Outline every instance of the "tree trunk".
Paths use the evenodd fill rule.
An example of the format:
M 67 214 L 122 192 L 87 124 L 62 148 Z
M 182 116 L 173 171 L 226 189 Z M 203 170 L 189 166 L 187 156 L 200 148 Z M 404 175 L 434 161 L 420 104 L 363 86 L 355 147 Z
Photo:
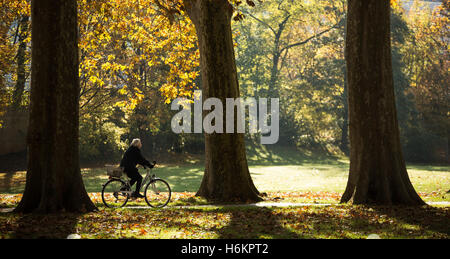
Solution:
M 390 1 L 368 0 L 348 0 L 347 36 L 346 41 L 346 54 L 348 82 L 350 137 L 350 168 L 349 177 L 346 189 L 340 202 L 347 202 L 352 199 L 354 204 L 366 204 L 370 203 L 388 205 L 392 204 L 423 205 L 424 203 L 413 188 L 408 176 L 401 149 L 395 102 L 391 57 L 390 28 Z
M 348 91 L 347 76 L 347 72 L 345 68 L 344 70 L 344 89 L 342 97 L 344 106 L 343 109 L 342 119 L 343 119 L 341 131 L 342 132 L 341 137 L 340 144 L 340 148 L 343 153 L 348 156 L 349 154 L 349 150 L 348 129 L 348 100 Z
M 271 73 L 269 83 L 269 88 L 267 92 L 268 92 L 266 97 L 269 98 L 278 98 L 279 96 L 278 81 L 278 77 L 280 72 L 279 69 L 278 70 L 281 54 L 278 50 L 274 50 L 273 54 L 272 63 Z M 278 43 L 276 43 L 277 47 L 275 48 L 278 48 Z M 278 41 L 277 39 L 276 42 Z
M 282 50 L 280 50 L 281 36 L 283 33 L 285 29 L 287 23 L 291 17 L 290 13 L 289 15 L 286 16 L 280 24 L 278 24 L 278 29 L 275 34 L 274 43 L 274 47 L 272 51 L 272 65 L 270 78 L 269 83 L 268 97 L 274 98 L 278 98 L 279 96 L 278 78 L 280 73 L 279 65 L 281 56 L 282 54 Z M 287 48 L 285 51 L 288 52 Z
M 196 29 L 200 48 L 203 95 L 205 99 L 213 97 L 220 99 L 225 105 L 225 98 L 238 98 L 240 94 L 238 84 L 234 50 L 231 29 L 232 8 L 227 0 L 192 0 L 185 2 L 185 8 Z M 259 193 L 252 181 L 247 164 L 244 135 L 236 133 L 230 134 L 223 134 L 217 133 L 205 134 L 205 173 L 197 195 L 213 200 L 224 201 L 260 201 Z M 224 130 L 227 124 L 224 123 Z
M 16 86 L 13 93 L 12 102 L 11 106 L 12 110 L 17 110 L 21 107 L 22 98 L 25 87 L 26 82 L 25 63 L 26 43 L 25 41 L 27 37 L 29 17 L 27 16 L 23 16 L 19 23 L 19 27 L 18 40 L 19 44 L 17 54 L 17 75 Z
M 28 167 L 25 190 L 21 201 L 15 211 L 20 212 L 38 212 L 43 213 L 64 212 L 79 212 L 92 211 L 96 209 L 86 192 L 80 172 L 78 143 L 79 117 L 78 37 L 77 24 L 77 0 L 60 1 L 56 0 L 34 0 L 31 7 L 32 23 L 32 65 L 30 113 L 27 143 L 28 147 Z

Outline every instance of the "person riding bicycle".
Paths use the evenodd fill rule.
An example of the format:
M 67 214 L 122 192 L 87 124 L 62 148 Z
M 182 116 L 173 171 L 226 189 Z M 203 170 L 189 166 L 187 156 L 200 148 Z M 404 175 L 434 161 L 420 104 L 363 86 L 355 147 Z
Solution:
M 142 144 L 140 139 L 133 139 L 130 146 L 124 154 L 119 167 L 123 167 L 125 172 L 130 179 L 131 177 L 130 186 L 136 183 L 136 191 L 130 197 L 137 198 L 144 198 L 144 196 L 139 193 L 143 179 L 136 167 L 138 164 L 152 168 L 154 168 L 152 164 L 142 156 L 141 152 Z

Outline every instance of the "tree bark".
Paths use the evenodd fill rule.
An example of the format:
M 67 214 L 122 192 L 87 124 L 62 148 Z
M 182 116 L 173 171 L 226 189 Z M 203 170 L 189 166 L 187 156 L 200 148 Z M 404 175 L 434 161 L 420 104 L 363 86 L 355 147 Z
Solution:
M 349 126 L 348 117 L 348 91 L 347 76 L 347 72 L 345 68 L 344 70 L 344 90 L 342 96 L 342 100 L 344 105 L 343 110 L 342 118 L 343 120 L 341 129 L 342 135 L 341 133 L 340 147 L 341 151 L 346 155 L 348 156 L 349 154 L 349 149 L 348 130 Z
M 56 0 L 34 0 L 31 7 L 32 27 L 32 64 L 30 113 L 27 143 L 28 147 L 28 167 L 25 190 L 21 201 L 15 211 L 28 213 L 33 212 L 46 213 L 65 212 L 83 212 L 96 210 L 85 189 L 80 172 L 78 143 L 79 117 L 78 37 L 77 16 L 77 0 L 60 1 Z
M 224 105 L 226 98 L 238 98 L 240 94 L 238 82 L 231 28 L 231 22 L 233 10 L 227 0 L 193 0 L 184 2 L 186 11 L 195 26 L 198 38 L 201 60 L 201 70 L 203 93 L 205 99 L 213 97 L 220 99 Z M 217 133 L 209 134 L 205 133 L 205 173 L 197 195 L 212 200 L 225 201 L 260 201 L 259 193 L 252 180 L 248 169 L 244 139 L 244 135 L 236 133 L 228 134 Z M 224 130 L 227 124 L 224 123 Z
M 347 60 L 350 147 L 350 168 L 349 177 L 346 189 L 340 202 L 347 202 L 352 199 L 354 204 L 379 204 L 388 205 L 392 204 L 423 205 L 424 203 L 414 189 L 409 179 L 402 153 L 400 142 L 393 83 L 393 76 L 391 60 L 390 25 L 390 2 L 375 0 L 348 0 L 348 12 L 346 46 L 346 62 Z

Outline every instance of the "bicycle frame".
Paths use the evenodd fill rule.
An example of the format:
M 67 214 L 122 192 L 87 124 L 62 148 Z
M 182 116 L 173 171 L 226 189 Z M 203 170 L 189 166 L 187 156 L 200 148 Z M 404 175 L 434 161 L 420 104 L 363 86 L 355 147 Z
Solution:
M 156 175 L 155 174 L 151 175 L 152 168 L 146 168 L 146 174 L 141 184 L 139 192 L 141 191 L 142 187 L 146 185 L 148 182 L 150 183 L 155 180 L 161 178 L 156 177 Z M 130 180 L 127 176 L 125 181 L 127 185 L 131 188 L 130 181 Z M 129 191 L 123 191 L 125 192 L 123 193 L 127 193 L 129 192 L 131 195 L 132 191 L 131 190 Z
M 146 170 L 146 175 L 143 180 L 141 186 L 141 188 L 147 184 L 147 182 L 151 183 L 153 180 L 157 179 L 156 176 L 157 175 L 151 175 L 152 168 L 148 168 L 144 170 Z

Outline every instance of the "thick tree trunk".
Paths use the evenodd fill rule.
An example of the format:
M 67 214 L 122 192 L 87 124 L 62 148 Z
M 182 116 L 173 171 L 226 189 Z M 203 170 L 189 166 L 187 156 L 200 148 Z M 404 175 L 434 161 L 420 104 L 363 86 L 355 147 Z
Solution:
M 350 172 L 346 190 L 340 202 L 346 202 L 352 199 L 354 204 L 366 204 L 370 203 L 387 205 L 392 204 L 423 205 L 424 203 L 413 188 L 408 176 L 401 149 L 395 103 L 391 58 L 390 29 L 390 1 L 370 0 L 348 0 L 348 12 L 346 50 L 348 81 L 350 137 Z
M 232 8 L 227 0 L 194 0 L 185 2 L 185 8 L 196 29 L 200 48 L 203 95 L 205 99 L 213 97 L 220 99 L 225 105 L 225 98 L 238 98 L 240 94 L 237 75 L 231 29 Z M 205 173 L 197 195 L 209 199 L 223 201 L 260 201 L 259 193 L 254 185 L 250 175 L 247 163 L 244 139 L 244 135 L 236 133 L 230 134 L 221 133 L 205 134 Z M 224 130 L 227 124 L 224 123 Z
M 344 70 L 344 74 L 345 72 L 344 79 L 344 89 L 342 97 L 343 99 L 343 105 L 344 103 L 342 118 L 343 119 L 341 131 L 342 132 L 341 137 L 340 144 L 340 148 L 343 153 L 348 156 L 349 154 L 349 150 L 348 129 L 349 125 L 348 120 L 348 91 L 347 76 L 347 72 L 345 68 Z
M 25 190 L 21 201 L 15 211 L 20 212 L 32 212 L 49 213 L 66 211 L 75 212 L 91 211 L 96 209 L 86 192 L 80 172 L 78 146 L 79 104 L 78 52 L 77 11 L 77 4 L 76 0 L 61 1 L 57 0 L 34 0 L 32 4 L 32 63 L 30 112 L 28 134 L 28 167 Z

